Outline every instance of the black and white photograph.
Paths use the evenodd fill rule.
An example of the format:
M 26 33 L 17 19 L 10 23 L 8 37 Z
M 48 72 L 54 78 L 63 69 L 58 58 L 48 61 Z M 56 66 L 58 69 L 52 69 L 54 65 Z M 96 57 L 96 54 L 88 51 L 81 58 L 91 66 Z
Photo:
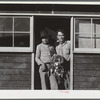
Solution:
M 56 91 L 52 96 L 57 92 L 59 96 L 62 95 L 65 97 L 73 92 L 76 94 L 75 92 L 81 93 L 83 90 L 87 93 L 83 95 L 88 95 L 87 90 L 92 92 L 100 90 L 100 32 L 100 1 L 90 0 L 51 0 L 53 1 L 47 0 L 25 0 L 17 1 L 11 0 L 13 1 L 9 1 L 3 0 L 5 1 L 0 1 L 0 93 L 3 94 L 2 90 L 21 91 L 28 91 L 35 94 L 38 98 L 38 93 L 48 93 L 50 97 L 50 93 Z M 49 90 L 48 92 L 44 90 Z M 20 92 L 19 93 L 21 96 Z

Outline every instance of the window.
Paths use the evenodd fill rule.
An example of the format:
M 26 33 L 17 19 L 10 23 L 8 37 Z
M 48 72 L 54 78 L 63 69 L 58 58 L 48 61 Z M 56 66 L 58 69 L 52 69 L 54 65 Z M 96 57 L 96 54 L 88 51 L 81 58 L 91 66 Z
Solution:
M 32 44 L 33 31 L 31 30 L 33 30 L 32 23 L 33 25 L 32 17 L 26 16 L 7 16 L 3 17 L 5 16 L 0 16 L 0 51 L 8 51 L 15 52 L 13 51 L 18 52 L 16 51 L 20 52 L 24 51 L 27 52 L 25 51 L 29 52 L 27 51 L 31 52 L 32 50 L 33 45 Z
M 74 21 L 74 50 L 95 50 L 100 49 L 100 19 L 98 18 L 75 18 Z

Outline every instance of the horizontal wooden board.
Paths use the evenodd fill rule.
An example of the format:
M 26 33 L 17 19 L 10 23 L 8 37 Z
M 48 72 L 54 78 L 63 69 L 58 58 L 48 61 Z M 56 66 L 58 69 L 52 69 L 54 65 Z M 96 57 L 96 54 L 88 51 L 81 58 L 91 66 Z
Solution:
M 16 87 L 18 86 L 12 87 L 13 86 L 9 87 L 0 87 L 0 90 L 30 90 L 31 88 L 30 86 L 26 86 L 22 87 L 24 86 L 18 87 L 20 86 Z
M 74 63 L 99 63 L 100 65 L 100 57 L 74 57 Z
M 14 80 L 17 81 L 21 80 L 21 81 L 25 80 L 30 81 L 31 79 L 31 75 L 0 75 L 0 81 L 6 80 L 4 81 L 10 81 Z
M 0 81 L 0 88 L 1 86 L 5 87 L 3 86 L 8 87 L 6 86 L 12 87 L 10 86 L 14 87 L 17 86 L 15 87 L 21 86 L 19 87 L 23 86 L 21 87 L 25 86 L 23 87 L 28 86 L 32 85 L 31 84 L 31 82 L 29 81 Z
M 85 87 L 92 88 L 100 88 L 100 82 L 74 82 L 74 87 L 76 87 L 80 88 L 78 87 L 83 88 L 87 88 Z
M 6 63 L 4 62 L 11 62 L 13 63 L 16 62 L 14 63 L 19 62 L 31 62 L 31 57 L 22 57 L 18 56 L 20 57 L 0 57 L 0 62 Z
M 95 64 L 83 63 L 78 64 L 80 63 L 75 64 L 74 62 L 74 69 L 76 70 L 80 69 L 78 70 L 98 70 L 96 71 L 100 70 L 100 64 Z
M 0 69 L 0 75 L 27 75 L 31 74 L 31 69 Z
M 74 90 L 100 90 L 100 88 L 93 88 L 91 87 L 87 88 L 89 87 L 83 88 L 74 87 Z
M 92 77 L 88 76 L 81 76 L 77 75 L 79 76 L 74 76 L 74 82 L 100 82 L 100 75 L 99 77 L 91 76 Z
M 31 57 L 31 53 L 0 53 L 0 57 L 20 57 L 18 56 L 23 57 Z
M 100 76 L 100 71 L 91 70 L 93 71 L 85 70 L 86 71 L 82 70 L 74 70 L 74 75 L 78 75 L 81 76 L 79 75 L 86 76 L 88 77 L 89 76 Z
M 79 58 L 88 57 L 100 57 L 100 54 L 87 54 L 83 53 L 85 54 L 79 54 L 81 53 L 77 54 L 79 53 L 75 54 L 74 53 L 74 57 L 81 57 Z
M 30 62 L 28 63 L 21 62 L 13 63 L 4 62 L 0 62 L 0 69 L 31 69 L 31 63 Z

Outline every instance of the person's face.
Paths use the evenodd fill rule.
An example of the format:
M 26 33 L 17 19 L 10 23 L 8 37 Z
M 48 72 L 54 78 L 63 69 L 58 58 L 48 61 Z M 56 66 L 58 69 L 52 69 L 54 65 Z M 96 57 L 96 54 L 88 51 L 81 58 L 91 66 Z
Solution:
M 42 38 L 42 43 L 44 44 L 48 44 L 49 42 L 49 38 Z
M 59 42 L 63 42 L 65 37 L 64 34 L 65 33 L 59 32 L 57 34 L 57 40 L 58 38 Z

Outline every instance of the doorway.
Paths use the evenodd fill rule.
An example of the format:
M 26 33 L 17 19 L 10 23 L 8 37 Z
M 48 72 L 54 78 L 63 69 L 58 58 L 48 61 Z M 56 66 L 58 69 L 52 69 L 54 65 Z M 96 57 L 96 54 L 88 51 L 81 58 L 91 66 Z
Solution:
M 66 35 L 65 39 L 68 40 L 70 40 L 70 18 L 64 17 L 60 17 L 56 16 L 58 17 L 54 16 L 56 17 L 46 16 L 35 16 L 34 19 L 34 27 L 35 39 L 34 43 L 35 41 L 35 50 L 33 51 L 36 51 L 36 46 L 41 43 L 40 32 L 45 29 L 48 33 L 49 34 L 51 35 L 52 39 L 52 44 L 56 44 L 55 43 L 57 39 L 56 38 L 56 31 L 59 29 L 63 29 Z M 38 66 L 35 61 L 35 66 L 34 71 L 35 69 L 34 73 L 35 71 L 34 76 L 34 89 L 37 89 L 35 90 L 40 89 L 41 89 L 41 83 L 40 85 L 41 81 L 40 83 L 39 68 Z M 69 67 L 70 69 L 70 66 Z

